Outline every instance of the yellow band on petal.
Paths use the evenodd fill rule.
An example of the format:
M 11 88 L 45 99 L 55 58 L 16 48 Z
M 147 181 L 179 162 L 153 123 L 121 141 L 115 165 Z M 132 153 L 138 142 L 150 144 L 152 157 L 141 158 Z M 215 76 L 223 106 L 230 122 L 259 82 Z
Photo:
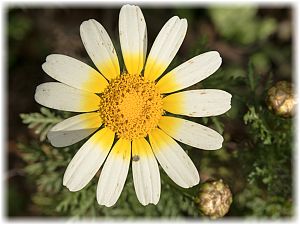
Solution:
M 173 134 L 177 134 L 176 133 L 181 126 L 180 120 L 177 119 L 173 117 L 163 116 L 159 122 L 158 126 L 163 130 L 165 131 L 169 131 L 167 133 L 172 136 Z
M 184 104 L 185 102 L 184 95 L 176 94 L 171 94 L 173 95 L 169 95 L 164 98 L 163 99 L 163 109 L 169 112 L 177 114 L 180 114 L 180 112 L 184 111 Z
M 180 88 L 180 84 L 176 82 L 176 80 L 172 77 L 175 77 L 173 73 L 171 72 L 170 72 L 164 76 L 157 82 L 156 86 L 160 91 L 162 93 L 169 93 L 174 91 Z
M 106 148 L 110 149 L 112 144 L 112 140 L 114 140 L 115 133 L 111 130 L 108 128 L 103 128 L 104 132 L 104 134 L 102 140 L 101 139 L 102 148 Z
M 84 122 L 84 124 L 83 129 L 84 127 L 89 128 L 99 128 L 102 124 L 103 123 L 101 118 L 100 117 L 98 113 L 94 113 L 95 112 L 91 113 L 86 113 L 80 114 L 80 120 Z
M 133 161 L 137 161 L 141 158 L 139 157 L 146 157 L 154 155 L 150 153 L 152 152 L 152 150 L 148 142 L 143 138 L 137 138 L 139 139 L 134 139 L 132 142 L 132 159 Z
M 114 140 L 115 133 L 108 128 L 103 128 L 94 134 L 89 140 L 89 142 L 91 142 L 98 147 L 93 148 L 98 151 L 105 151 L 109 152 L 109 150 L 110 150 Z
M 100 99 L 96 94 L 94 94 L 86 92 L 85 94 L 82 94 L 80 101 L 80 108 L 82 108 L 82 111 L 86 111 L 87 112 L 91 111 L 95 111 L 99 109 Z
M 144 61 L 143 56 L 138 53 L 125 52 L 124 54 L 123 52 L 123 56 L 126 67 L 128 73 L 132 75 L 139 75 L 141 72 L 144 66 Z
M 131 155 L 131 141 L 124 139 L 120 138 L 118 141 L 113 148 L 113 149 L 110 154 L 112 154 L 114 157 L 121 158 L 124 160 L 129 160 Z
M 148 58 L 147 61 L 145 68 L 144 75 L 145 79 L 152 80 L 150 81 L 155 81 L 156 79 L 160 77 L 165 70 L 167 66 L 167 64 L 161 61 L 156 60 L 158 59 Z
M 87 77 L 92 77 L 96 79 L 87 79 L 82 85 L 84 86 L 84 90 L 88 90 L 94 93 L 99 93 L 103 92 L 106 87 L 107 87 L 108 83 L 106 79 L 97 71 L 93 69 L 92 69 L 88 75 Z M 96 82 L 97 81 L 99 82 Z
M 112 62 L 112 59 L 106 62 L 101 61 L 101 63 L 98 63 L 96 66 L 100 71 L 103 75 L 104 76 L 109 80 L 110 80 L 119 76 L 120 74 L 120 69 L 119 64 L 117 59 L 113 60 Z
M 170 144 L 170 142 L 169 142 L 171 139 L 167 134 L 160 129 L 159 128 L 155 128 L 149 135 L 149 137 L 153 152 L 156 154 L 160 151 L 166 149 Z

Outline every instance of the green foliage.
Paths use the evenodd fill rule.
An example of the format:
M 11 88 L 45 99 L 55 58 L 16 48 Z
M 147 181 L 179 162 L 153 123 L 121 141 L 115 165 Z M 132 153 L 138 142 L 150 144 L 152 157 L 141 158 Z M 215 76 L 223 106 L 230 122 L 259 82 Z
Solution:
M 8 216 L 17 216 L 17 213 L 22 211 L 22 209 L 25 205 L 26 203 L 24 199 L 24 197 L 20 191 L 17 186 L 11 186 L 6 192 L 5 197 L 9 202 L 13 202 L 16 204 L 9 204 L 8 209 Z
M 37 142 L 33 142 L 27 145 L 20 143 L 18 146 L 21 152 L 22 158 L 26 163 L 26 166 L 24 167 L 24 171 L 28 177 L 28 181 L 33 183 L 36 190 L 36 195 L 32 196 L 32 201 L 36 204 L 40 206 L 42 211 L 41 214 L 47 215 L 51 210 L 51 206 L 56 204 L 50 196 L 54 196 L 62 190 L 62 178 L 60 173 L 65 167 L 70 159 L 69 154 L 65 151 L 68 149 L 56 149 L 51 147 L 47 144 L 41 144 Z
M 35 134 L 39 135 L 39 139 L 40 141 L 44 141 L 49 130 L 56 124 L 66 118 L 70 117 L 73 114 L 69 112 L 57 111 L 55 112 L 48 109 L 49 108 L 41 107 L 40 109 L 40 113 L 30 113 L 26 114 L 22 113 L 20 115 L 21 118 L 23 123 L 28 125 L 28 128 L 33 129 Z
M 264 75 L 258 74 L 259 69 L 257 64 L 250 61 L 248 65 L 245 75 L 241 74 L 236 77 L 229 73 L 227 67 L 213 75 L 215 79 L 210 78 L 201 83 L 205 88 L 216 87 L 227 90 L 229 84 L 232 87 L 229 92 L 233 94 L 232 105 L 232 109 L 226 114 L 233 119 L 224 125 L 224 120 L 221 116 L 203 119 L 198 121 L 204 124 L 209 125 L 223 134 L 225 141 L 223 149 L 213 152 L 208 152 L 202 151 L 200 154 L 200 170 L 203 177 L 210 177 L 221 178 L 228 182 L 233 190 L 233 197 L 234 201 L 231 209 L 228 215 L 237 216 L 244 216 L 264 218 L 274 218 L 289 217 L 293 216 L 293 190 L 292 173 L 293 119 L 283 119 L 273 114 L 267 108 L 265 98 L 267 91 L 272 85 L 273 81 L 272 73 Z M 235 122 L 235 129 L 239 132 L 236 134 L 229 128 L 231 123 L 237 119 L 241 120 L 241 123 Z M 219 121 L 221 125 L 226 131 L 218 130 L 214 120 Z M 218 79 L 218 77 L 224 77 L 224 79 Z M 241 88 L 235 88 L 238 84 Z M 191 156 L 195 157 L 196 153 Z
M 10 68 L 14 66 L 17 63 L 18 59 L 19 48 L 22 46 L 24 39 L 29 36 L 33 29 L 32 22 L 29 18 L 23 15 L 18 14 L 15 10 L 11 10 L 9 13 L 9 19 L 7 29 L 8 39 L 9 49 L 8 56 L 9 66 Z
M 272 18 L 267 18 L 263 20 L 257 16 L 257 8 L 252 7 L 248 6 L 249 7 L 236 7 L 232 8 L 226 7 L 221 8 L 219 7 L 213 7 L 209 9 L 210 16 L 218 31 L 225 39 L 237 42 L 244 45 L 252 43 L 259 40 L 264 40 L 275 31 L 277 26 L 276 21 Z
M 248 212 L 248 215 L 254 215 L 261 218 L 269 218 L 292 217 L 292 200 L 286 198 L 279 195 L 269 195 L 255 185 L 248 185 L 246 189 L 241 193 L 240 193 L 236 199 L 236 203 L 244 206 L 243 210 Z
M 255 139 L 257 138 L 265 144 L 271 144 L 272 140 L 272 135 L 270 130 L 268 129 L 266 124 L 263 118 L 259 117 L 259 116 L 255 110 L 254 106 L 249 106 L 249 110 L 244 116 L 244 121 L 246 125 L 250 125 L 251 127 L 251 132 L 255 132 Z M 262 110 L 261 107 L 260 110 Z
M 260 102 L 255 102 L 248 105 L 248 110 L 243 118 L 248 132 L 251 138 L 248 138 L 247 143 L 244 147 L 246 151 L 238 157 L 242 160 L 246 160 L 251 166 L 246 167 L 248 181 L 242 193 L 237 196 L 237 200 L 239 205 L 244 207 L 244 210 L 250 210 L 253 215 L 261 217 L 270 217 L 274 218 L 292 216 L 292 177 L 291 179 L 292 169 L 291 161 L 292 155 L 292 143 L 293 137 L 292 120 L 287 119 L 283 119 L 274 115 L 268 110 L 263 97 Z M 257 95 L 257 91 L 263 83 L 257 83 L 251 88 L 254 96 Z M 248 73 L 251 73 L 250 66 Z M 269 86 L 268 83 L 265 87 Z
M 32 28 L 32 24 L 31 20 L 24 16 L 19 15 L 15 15 L 13 14 L 10 19 L 10 21 L 8 29 L 9 33 L 8 32 L 9 37 L 13 39 L 15 41 L 19 41 L 24 39 L 27 34 L 28 36 L 28 34 Z
M 34 128 L 35 132 L 35 134 L 39 134 L 40 136 L 40 141 L 44 141 L 48 132 L 54 125 L 62 120 L 62 118 L 56 115 L 48 109 L 43 107 L 41 107 L 40 112 L 42 113 L 38 113 L 20 114 L 20 116 L 24 124 L 28 124 L 28 128 Z
M 262 52 L 255 52 L 251 57 L 251 61 L 258 71 L 258 73 L 267 73 L 270 68 L 271 64 L 270 58 L 268 57 L 266 53 Z

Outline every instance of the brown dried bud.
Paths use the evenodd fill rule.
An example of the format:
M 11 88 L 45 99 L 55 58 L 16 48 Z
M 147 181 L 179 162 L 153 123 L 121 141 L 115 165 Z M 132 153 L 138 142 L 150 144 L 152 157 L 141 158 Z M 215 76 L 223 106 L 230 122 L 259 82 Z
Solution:
M 268 108 L 272 111 L 277 115 L 284 117 L 290 117 L 294 115 L 295 111 L 296 100 L 293 91 L 291 83 L 290 83 L 286 81 L 282 81 L 278 82 L 271 88 L 268 91 L 267 99 L 266 100 Z
M 207 181 L 200 186 L 200 189 L 199 194 L 195 201 L 198 203 L 200 211 L 205 215 L 210 217 L 211 219 L 215 219 L 223 217 L 229 210 L 230 206 L 232 202 L 232 194 L 228 185 L 224 183 L 222 179 L 218 180 L 213 180 Z

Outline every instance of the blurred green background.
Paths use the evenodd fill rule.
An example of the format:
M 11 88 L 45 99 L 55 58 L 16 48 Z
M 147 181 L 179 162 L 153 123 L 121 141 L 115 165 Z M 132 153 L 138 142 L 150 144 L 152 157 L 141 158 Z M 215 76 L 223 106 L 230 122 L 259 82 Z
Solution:
M 204 6 L 157 7 L 141 6 L 147 25 L 149 46 L 148 52 L 156 36 L 166 21 L 175 14 L 188 19 L 188 30 L 184 41 L 176 57 L 168 69 L 169 70 L 198 54 L 216 49 L 224 59 L 221 68 L 212 76 L 191 88 L 213 88 L 226 90 L 233 95 L 231 110 L 223 116 L 207 118 L 193 118 L 193 120 L 211 127 L 222 133 L 225 139 L 222 150 L 214 151 L 203 151 L 182 145 L 188 152 L 199 171 L 202 181 L 211 178 L 222 178 L 231 188 L 233 195 L 233 203 L 226 217 L 245 218 L 289 218 L 293 216 L 293 153 L 293 118 L 280 118 L 268 110 L 265 101 L 267 90 L 281 79 L 292 82 L 293 72 L 293 11 L 292 6 L 263 7 L 257 6 L 226 6 Z M 67 148 L 55 149 L 45 139 L 46 131 L 54 124 L 71 114 L 44 109 L 40 113 L 40 106 L 33 99 L 36 86 L 41 83 L 52 80 L 42 70 L 41 66 L 48 54 L 57 53 L 69 55 L 93 66 L 84 48 L 79 35 L 79 25 L 85 20 L 94 18 L 104 26 L 110 35 L 121 60 L 118 32 L 118 15 L 121 7 L 96 6 L 89 8 L 76 7 L 72 8 L 49 6 L 44 8 L 24 6 L 6 7 L 7 72 L 8 100 L 8 161 L 6 175 L 6 214 L 9 218 L 24 216 L 32 217 L 51 216 L 93 217 L 104 216 L 112 218 L 121 217 L 135 217 L 198 218 L 202 217 L 191 196 L 196 196 L 198 186 L 190 190 L 177 189 L 168 178 L 163 178 L 161 198 L 158 205 L 144 207 L 137 202 L 132 181 L 132 174 L 128 175 L 125 187 L 120 199 L 114 208 L 98 207 L 95 196 L 96 178 L 80 192 L 72 193 L 62 186 L 62 177 L 68 163 L 83 142 Z

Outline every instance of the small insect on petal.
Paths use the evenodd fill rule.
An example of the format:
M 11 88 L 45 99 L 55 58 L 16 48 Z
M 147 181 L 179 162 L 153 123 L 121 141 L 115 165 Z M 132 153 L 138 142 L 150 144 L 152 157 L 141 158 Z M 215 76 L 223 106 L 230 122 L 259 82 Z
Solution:
M 132 161 L 136 162 L 140 160 L 140 156 L 139 155 L 135 155 L 132 157 Z

